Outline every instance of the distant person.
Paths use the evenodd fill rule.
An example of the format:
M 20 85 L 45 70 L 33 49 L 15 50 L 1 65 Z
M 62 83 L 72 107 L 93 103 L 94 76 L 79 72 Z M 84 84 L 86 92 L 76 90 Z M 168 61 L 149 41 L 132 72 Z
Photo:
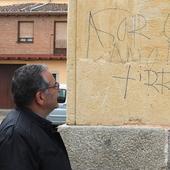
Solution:
M 45 119 L 48 114 L 58 105 L 57 100 L 58 93 L 59 87 L 59 83 L 55 81 L 53 75 L 49 72 L 47 67 L 43 65 L 25 65 L 16 70 L 13 77 L 12 82 L 12 94 L 17 108 L 10 112 L 0 125 L 0 170 L 71 170 L 71 168 L 69 160 L 68 155 L 63 142 L 60 135 L 57 131 L 56 127 L 49 121 Z

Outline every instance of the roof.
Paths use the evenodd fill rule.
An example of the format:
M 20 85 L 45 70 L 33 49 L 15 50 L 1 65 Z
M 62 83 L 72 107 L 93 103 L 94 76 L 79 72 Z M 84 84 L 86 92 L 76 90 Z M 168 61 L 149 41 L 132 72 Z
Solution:
M 66 56 L 62 55 L 45 54 L 0 54 L 0 60 L 66 60 Z
M 23 4 L 16 4 L 5 6 L 0 6 L 0 15 L 65 15 L 67 14 L 68 6 L 67 4 L 49 3 L 27 3 Z

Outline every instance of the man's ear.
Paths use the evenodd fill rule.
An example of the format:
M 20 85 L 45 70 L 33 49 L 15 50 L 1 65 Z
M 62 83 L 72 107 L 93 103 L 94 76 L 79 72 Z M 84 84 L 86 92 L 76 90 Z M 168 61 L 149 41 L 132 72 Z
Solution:
M 40 91 L 38 91 L 35 96 L 35 100 L 37 104 L 42 105 L 44 105 L 45 101 L 45 96 L 44 92 Z

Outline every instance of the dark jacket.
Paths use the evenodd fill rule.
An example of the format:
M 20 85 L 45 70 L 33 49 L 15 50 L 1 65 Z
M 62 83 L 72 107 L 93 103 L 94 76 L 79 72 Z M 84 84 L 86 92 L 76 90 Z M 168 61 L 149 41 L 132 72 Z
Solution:
M 0 128 L 0 170 L 71 170 L 71 169 L 66 149 L 60 135 L 56 130 L 52 124 L 47 120 L 42 118 L 36 114 L 32 112 L 27 109 L 17 109 L 10 112 L 3 122 L 1 123 Z

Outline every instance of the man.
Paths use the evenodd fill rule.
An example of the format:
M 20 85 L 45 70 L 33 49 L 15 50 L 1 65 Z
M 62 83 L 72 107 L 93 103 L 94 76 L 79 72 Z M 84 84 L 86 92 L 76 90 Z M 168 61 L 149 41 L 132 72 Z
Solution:
M 45 117 L 58 105 L 57 100 L 59 85 L 55 80 L 51 73 L 48 70 L 46 66 L 42 65 L 25 65 L 16 70 L 13 77 L 12 82 L 12 92 L 15 104 L 16 104 L 16 109 L 10 112 L 6 118 L 5 118 L 0 126 L 0 170 L 71 170 L 68 156 L 63 142 L 59 134 L 56 129 Z

